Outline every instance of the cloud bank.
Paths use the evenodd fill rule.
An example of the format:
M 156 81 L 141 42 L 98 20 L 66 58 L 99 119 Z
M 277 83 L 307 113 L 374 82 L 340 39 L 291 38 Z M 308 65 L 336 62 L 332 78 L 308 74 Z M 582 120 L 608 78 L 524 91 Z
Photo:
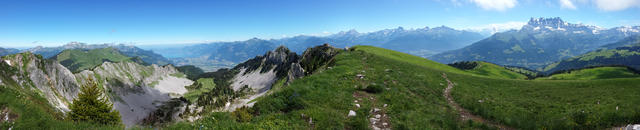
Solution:
M 594 2 L 599 9 L 606 11 L 618 11 L 623 10 L 628 8 L 639 7 L 640 7 L 640 0 L 594 0 Z

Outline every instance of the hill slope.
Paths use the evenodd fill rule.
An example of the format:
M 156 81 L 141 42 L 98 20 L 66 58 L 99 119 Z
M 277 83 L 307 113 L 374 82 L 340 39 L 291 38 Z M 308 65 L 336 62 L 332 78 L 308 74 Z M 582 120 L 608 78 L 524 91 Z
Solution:
M 72 42 L 62 46 L 54 47 L 42 47 L 40 46 L 23 50 L 23 52 L 29 52 L 41 55 L 45 58 L 49 58 L 54 56 L 65 50 L 72 49 L 80 49 L 87 50 L 105 48 L 110 48 L 108 47 L 115 48 L 123 54 L 129 57 L 139 57 L 145 62 L 150 64 L 165 65 L 170 63 L 170 61 L 164 57 L 151 51 L 144 50 L 137 47 L 128 45 L 121 44 L 115 45 L 117 44 L 89 44 L 76 42 Z
M 90 50 L 72 49 L 62 51 L 61 53 L 51 58 L 59 62 L 64 66 L 70 70 L 75 73 L 79 72 L 83 70 L 91 69 L 105 62 L 113 62 L 132 61 L 131 58 L 124 55 L 114 48 L 110 48 L 94 49 Z
M 334 63 L 315 73 L 299 79 L 284 87 L 277 83 L 266 97 L 256 99 L 253 107 L 235 110 L 239 112 L 217 112 L 205 114 L 203 118 L 192 123 L 178 123 L 168 128 L 192 129 L 196 128 L 233 129 L 269 128 L 284 129 L 326 128 L 331 129 L 370 129 L 374 127 L 400 129 L 446 129 L 467 128 L 476 129 L 490 127 L 485 123 L 461 121 L 456 107 L 450 105 L 444 95 L 448 80 L 452 81 L 451 97 L 463 108 L 483 119 L 479 122 L 488 122 L 521 129 L 547 128 L 552 129 L 601 129 L 633 122 L 640 122 L 640 108 L 633 103 L 640 101 L 639 87 L 635 86 L 640 80 L 634 79 L 583 80 L 561 81 L 538 81 L 503 79 L 477 76 L 450 66 L 433 62 L 419 57 L 379 48 L 358 45 L 354 50 L 340 53 L 333 58 Z M 352 109 L 356 116 L 348 116 Z M 443 77 L 444 72 L 449 79 Z
M 529 78 L 527 76 L 510 70 L 504 67 L 494 64 L 486 62 L 477 61 L 475 62 L 459 62 L 452 64 L 448 64 L 455 67 L 477 75 L 482 76 L 497 78 L 514 79 L 525 79 Z
M 556 74 L 550 75 L 552 76 L 538 78 L 536 79 L 551 80 L 590 80 L 599 79 L 622 78 L 635 78 L 640 77 L 640 75 L 625 67 L 599 67 L 595 68 L 590 68 L 586 69 L 572 70 L 568 72 Z
M 497 33 L 490 37 L 477 42 L 461 49 L 446 52 L 435 55 L 429 58 L 442 63 L 452 63 L 462 61 L 485 61 L 502 65 L 526 67 L 532 69 L 538 69 L 554 62 L 585 53 L 596 49 L 606 44 L 621 40 L 626 37 L 640 34 L 640 26 L 632 27 L 618 27 L 609 29 L 605 29 L 594 26 L 567 23 L 559 18 L 543 18 L 535 19 L 533 18 L 519 30 L 514 30 L 501 33 Z
M 594 51 L 571 58 L 554 63 L 547 66 L 543 69 L 547 73 L 551 73 L 556 71 L 565 70 L 577 69 L 595 66 L 600 66 L 621 65 L 628 66 L 632 67 L 636 69 L 640 69 L 640 42 L 636 42 L 635 44 L 627 45 L 619 47 L 612 49 L 602 49 Z M 616 42 L 612 44 L 617 44 Z

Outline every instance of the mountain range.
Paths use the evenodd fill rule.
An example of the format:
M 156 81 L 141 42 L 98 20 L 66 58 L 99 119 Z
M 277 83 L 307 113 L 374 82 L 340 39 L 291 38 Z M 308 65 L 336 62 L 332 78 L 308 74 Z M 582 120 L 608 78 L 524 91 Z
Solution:
M 180 47 L 172 46 L 168 48 L 147 47 L 155 52 L 168 57 L 177 65 L 195 65 L 202 68 L 207 71 L 212 71 L 224 67 L 228 68 L 238 63 L 246 60 L 252 57 L 272 50 L 281 45 L 287 46 L 294 52 L 301 53 L 307 48 L 323 44 L 328 43 L 335 47 L 342 48 L 357 45 L 372 45 L 395 50 L 425 57 L 438 53 L 463 47 L 481 39 L 485 37 L 479 33 L 468 31 L 458 30 L 444 26 L 432 28 L 427 27 L 415 29 L 405 29 L 401 27 L 366 33 L 361 33 L 354 30 L 344 31 L 328 36 L 306 36 L 304 35 L 286 38 L 265 40 L 254 38 L 245 41 L 225 42 L 218 42 L 192 45 Z M 219 65 L 213 67 L 211 63 Z
M 574 57 L 560 61 L 556 62 L 545 67 L 543 71 L 547 73 L 552 73 L 558 71 L 566 71 L 576 69 L 586 68 L 590 67 L 607 66 L 624 66 L 631 67 L 635 69 L 640 69 L 640 36 L 635 37 L 630 37 L 618 42 L 606 45 L 603 48 L 593 51 Z M 611 48 L 614 46 L 618 46 L 620 47 Z
M 29 52 L 41 55 L 45 58 L 50 58 L 57 55 L 65 50 L 72 49 L 90 50 L 94 49 L 105 48 L 114 48 L 124 55 L 131 57 L 138 57 L 147 63 L 152 64 L 165 65 L 171 63 L 168 59 L 162 56 L 151 51 L 145 50 L 132 45 L 117 44 L 89 44 L 78 42 L 71 42 L 64 45 L 56 47 L 47 47 L 39 46 L 22 50 L 16 51 L 18 49 L 8 49 L 11 51 L 4 51 L 4 49 L 0 49 L 0 56 L 1 56 L 23 52 Z
M 622 40 L 627 37 L 640 34 L 640 26 L 629 27 L 629 26 L 611 28 L 607 29 L 595 26 L 580 24 L 574 24 L 566 22 L 561 19 L 557 18 L 531 18 L 528 23 L 518 30 L 513 30 L 505 32 L 497 33 L 488 38 L 481 40 L 463 48 L 445 52 L 430 57 L 428 58 L 443 63 L 451 63 L 461 61 L 485 61 L 501 65 L 518 66 L 533 69 L 539 69 L 554 62 L 573 57 L 597 49 L 604 45 Z

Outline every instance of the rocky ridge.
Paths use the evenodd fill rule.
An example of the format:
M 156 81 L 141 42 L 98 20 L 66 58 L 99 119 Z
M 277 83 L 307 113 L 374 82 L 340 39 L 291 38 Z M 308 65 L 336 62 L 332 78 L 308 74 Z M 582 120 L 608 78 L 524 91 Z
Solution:
M 58 62 L 44 59 L 41 56 L 28 52 L 16 54 L 2 57 L 0 64 L 4 73 L 0 76 L 2 80 L 1 85 L 34 91 L 46 99 L 55 108 L 61 113 L 65 113 L 69 111 L 68 107 L 72 102 L 73 98 L 77 97 L 78 92 L 81 85 L 92 79 L 102 86 L 104 91 L 104 95 L 108 97 L 113 104 L 115 109 L 119 111 L 123 121 L 126 126 L 132 126 L 139 123 L 151 113 L 167 101 L 175 97 L 179 97 L 187 91 L 184 87 L 192 83 L 192 81 L 187 79 L 171 65 L 161 66 L 156 65 L 146 66 L 138 64 L 134 62 L 122 62 L 116 63 L 106 62 L 91 70 L 85 70 L 79 73 L 74 74 Z

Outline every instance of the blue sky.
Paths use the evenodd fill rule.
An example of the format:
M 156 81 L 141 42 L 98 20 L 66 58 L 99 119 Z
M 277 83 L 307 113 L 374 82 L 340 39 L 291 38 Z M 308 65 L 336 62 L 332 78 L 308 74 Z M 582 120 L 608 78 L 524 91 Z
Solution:
M 560 17 L 564 20 L 573 23 L 582 23 L 604 27 L 627 26 L 640 26 L 640 0 L 233 0 L 223 1 L 205 0 L 201 1 L 181 0 L 164 1 L 160 0 L 147 1 L 135 0 L 80 0 L 76 1 L 62 0 L 42 0 L 38 1 L 24 0 L 0 0 L 0 47 L 58 46 L 73 41 L 95 44 L 102 43 L 155 44 L 184 43 L 199 43 L 203 42 L 244 40 L 255 37 L 264 39 L 288 37 L 298 35 L 325 35 L 353 29 L 363 32 L 367 32 L 397 27 L 412 28 L 434 27 L 444 25 L 458 29 L 481 28 L 491 25 L 508 28 L 524 23 L 532 17 Z

